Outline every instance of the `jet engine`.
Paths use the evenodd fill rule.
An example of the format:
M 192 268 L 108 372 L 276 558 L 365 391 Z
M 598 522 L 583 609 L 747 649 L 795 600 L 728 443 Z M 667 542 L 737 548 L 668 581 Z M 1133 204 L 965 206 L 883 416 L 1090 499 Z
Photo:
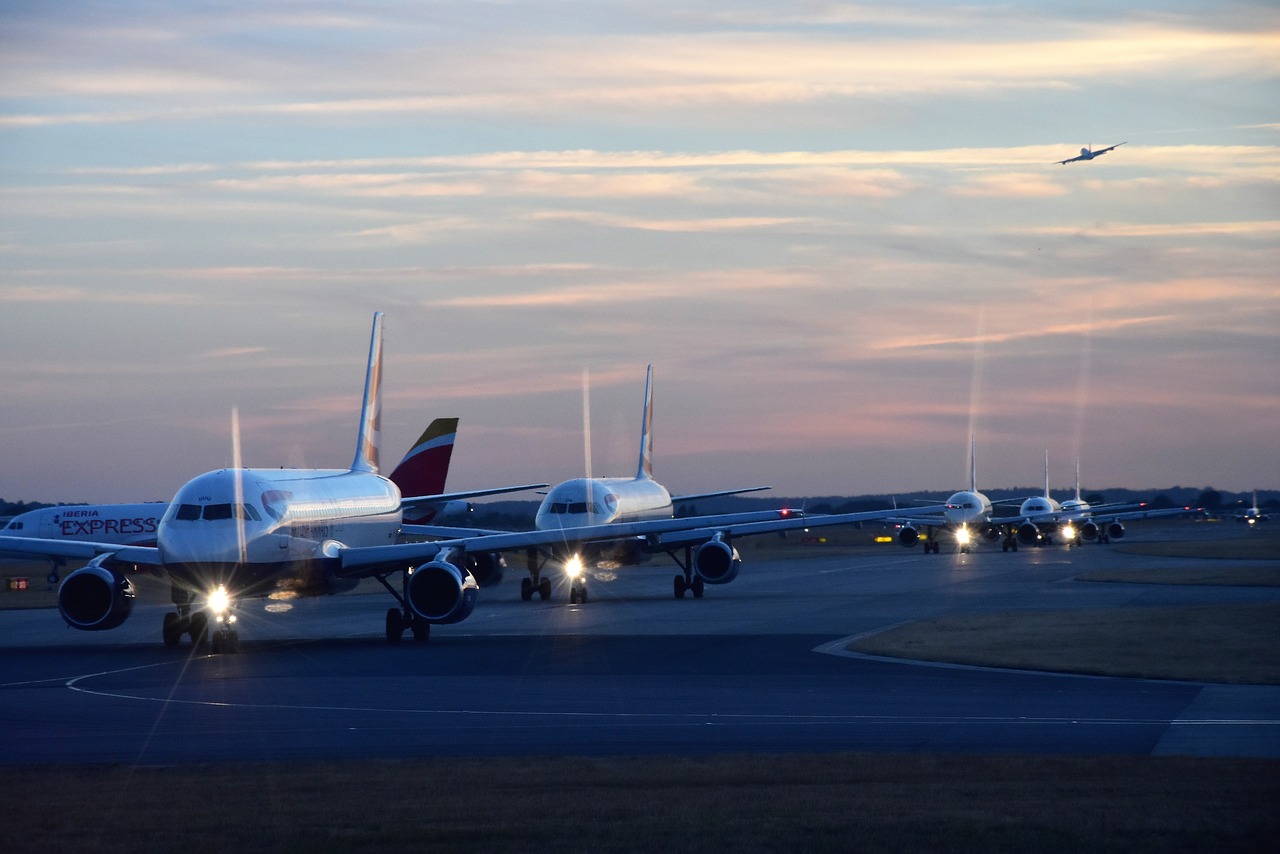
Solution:
M 459 622 L 467 618 L 473 611 L 478 599 L 479 587 L 475 579 L 467 569 L 459 567 L 450 561 L 452 554 L 448 552 L 432 561 L 415 568 L 408 577 L 406 588 L 406 599 L 414 614 L 429 623 L 446 624 Z
M 1023 522 L 1017 529 L 1017 540 L 1025 545 L 1036 545 L 1039 541 L 1041 536 L 1037 526 L 1030 522 Z
M 1117 521 L 1114 521 L 1108 524 L 1106 531 L 1108 538 L 1118 540 L 1123 538 L 1125 529 L 1121 523 Z
M 1097 524 L 1091 521 L 1086 521 L 1079 526 L 1079 535 L 1083 540 L 1092 542 L 1097 539 L 1099 532 Z
M 988 543 L 993 543 L 999 540 L 1001 536 L 1001 532 L 1000 528 L 994 525 L 986 525 L 982 530 L 981 535 L 984 541 Z
M 89 631 L 113 629 L 122 624 L 130 615 L 135 597 L 135 590 L 130 580 L 117 570 L 101 566 L 104 556 L 68 575 L 59 589 L 58 606 L 63 619 L 73 628 Z
M 717 538 L 703 543 L 695 550 L 693 558 L 694 571 L 697 577 L 710 584 L 727 584 L 737 577 L 741 564 L 740 554 L 731 544 L 721 539 Z
M 495 586 L 502 581 L 506 565 L 505 560 L 501 553 L 493 552 L 482 552 L 474 553 L 468 552 L 465 556 L 464 563 L 466 570 L 473 576 L 480 587 L 488 587 Z
M 917 529 L 909 525 L 903 525 L 899 530 L 897 538 L 900 544 L 906 547 L 911 547 L 916 545 L 919 541 L 920 537 Z

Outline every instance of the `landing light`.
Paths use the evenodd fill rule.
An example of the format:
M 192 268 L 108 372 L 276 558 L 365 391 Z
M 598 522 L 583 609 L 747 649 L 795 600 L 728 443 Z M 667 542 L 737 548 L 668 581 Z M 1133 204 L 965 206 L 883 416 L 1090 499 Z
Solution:
M 566 562 L 564 569 L 567 576 L 571 579 L 577 579 L 583 573 L 583 563 L 579 555 L 575 555 Z
M 965 545 L 969 543 L 971 538 L 970 533 L 967 528 L 962 527 L 957 532 L 956 537 L 958 544 Z
M 1062 528 L 1062 535 L 1068 540 L 1076 538 L 1077 533 L 1075 529 L 1072 525 L 1068 524 Z
M 216 616 L 220 619 L 223 614 L 227 611 L 230 605 L 230 598 L 224 585 L 219 585 L 209 593 L 207 601 L 208 609 Z

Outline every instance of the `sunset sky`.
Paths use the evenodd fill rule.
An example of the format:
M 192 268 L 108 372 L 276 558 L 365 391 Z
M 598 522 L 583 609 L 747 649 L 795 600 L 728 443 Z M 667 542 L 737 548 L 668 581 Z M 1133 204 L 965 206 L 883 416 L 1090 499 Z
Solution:
M 231 409 L 239 408 L 245 465 L 343 467 L 352 459 L 372 312 L 386 311 L 383 462 L 396 461 L 434 416 L 461 418 L 450 489 L 577 477 L 584 470 L 583 376 L 589 384 L 593 474 L 634 473 L 646 363 L 655 365 L 655 475 L 676 493 L 769 483 L 783 496 L 955 490 L 967 485 L 969 436 L 976 434 L 979 487 L 1038 485 L 1047 449 L 1054 489 L 1070 488 L 1079 456 L 1086 490 L 1187 486 L 1237 490 L 1280 487 L 1280 8 L 1273 2 L 750 3 L 420 2 L 0 3 L 0 499 L 48 501 L 166 500 L 189 477 L 231 463 Z M 1120 141 L 1126 144 L 1092 162 L 1054 162 Z

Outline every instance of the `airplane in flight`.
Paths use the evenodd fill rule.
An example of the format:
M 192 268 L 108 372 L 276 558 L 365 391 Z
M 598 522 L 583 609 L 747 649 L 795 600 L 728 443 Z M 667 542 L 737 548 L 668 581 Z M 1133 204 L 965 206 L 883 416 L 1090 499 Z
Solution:
M 1257 498 L 1257 491 L 1253 491 L 1253 501 L 1252 506 L 1232 516 L 1235 521 L 1246 524 L 1251 527 L 1260 522 L 1267 521 L 1269 517 L 1259 509 Z
M 954 493 L 947 500 L 941 515 L 909 516 L 893 519 L 899 525 L 897 539 L 904 547 L 913 547 L 923 539 L 925 552 L 939 553 L 940 543 L 935 531 L 945 531 L 951 533 L 961 554 L 968 553 L 978 537 L 987 542 L 994 542 L 1004 536 L 1004 551 L 1017 550 L 1016 540 L 1005 525 L 993 518 L 993 506 L 991 500 L 976 488 L 976 440 L 971 438 L 970 486 L 968 490 Z M 923 525 L 926 534 L 922 537 L 919 529 Z
M 1082 148 L 1078 156 L 1055 162 L 1059 165 L 1081 161 L 1090 161 L 1101 155 L 1113 150 L 1126 143 L 1122 142 L 1106 148 L 1097 150 L 1092 150 L 1088 147 Z
M 386 640 L 399 643 L 407 629 L 419 642 L 428 639 L 431 626 L 456 623 L 470 617 L 479 599 L 479 583 L 467 565 L 474 556 L 573 542 L 584 543 L 643 535 L 660 544 L 664 537 L 686 537 L 712 543 L 723 563 L 732 552 L 731 537 L 884 518 L 894 511 L 749 521 L 734 515 L 660 519 L 545 531 L 528 531 L 421 542 L 398 542 L 416 526 L 403 525 L 403 512 L 419 499 L 403 497 L 394 482 L 379 473 L 381 409 L 383 313 L 374 315 L 354 459 L 346 469 L 225 468 L 200 474 L 180 487 L 158 523 L 155 546 L 0 535 L 0 550 L 48 558 L 80 558 L 88 562 L 65 577 L 58 591 L 58 611 L 70 627 L 88 631 L 112 630 L 130 617 L 136 593 L 130 575 L 145 569 L 169 577 L 173 610 L 164 614 L 160 635 L 167 646 L 175 646 L 187 635 L 198 649 L 211 639 L 213 653 L 238 650 L 237 603 L 251 599 L 285 599 L 333 594 L 353 588 L 361 579 L 374 578 L 397 600 L 386 616 Z

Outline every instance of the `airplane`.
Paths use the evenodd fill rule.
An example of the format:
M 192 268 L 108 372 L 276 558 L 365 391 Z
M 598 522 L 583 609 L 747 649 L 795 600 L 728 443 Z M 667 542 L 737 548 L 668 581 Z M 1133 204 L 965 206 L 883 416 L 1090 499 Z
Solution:
M 1080 161 L 1089 161 L 1101 155 L 1113 150 L 1126 143 L 1124 142 L 1099 150 L 1092 150 L 1088 147 L 1081 149 L 1078 156 L 1055 162 L 1059 165 Z
M 935 528 L 952 532 L 960 554 L 968 553 L 974 542 L 975 535 L 987 542 L 994 542 L 1004 536 L 1003 551 L 1017 550 L 1017 542 L 1008 529 L 992 516 L 993 508 L 991 500 L 976 489 L 976 440 L 971 439 L 970 489 L 952 494 L 947 500 L 941 516 L 908 517 L 892 519 L 899 525 L 897 539 L 904 547 L 913 547 L 924 538 L 925 553 L 939 553 L 940 543 L 935 534 Z M 919 529 L 920 524 L 926 528 L 925 537 L 921 537 Z
M 535 515 L 535 530 L 552 531 L 644 521 L 673 519 L 676 506 L 703 499 L 768 490 L 767 485 L 692 494 L 673 495 L 653 477 L 653 365 L 647 367 L 641 429 L 639 459 L 635 477 L 589 477 L 566 480 L 549 489 Z M 521 600 L 530 602 L 535 594 L 544 602 L 551 597 L 552 581 L 541 572 L 549 562 L 562 566 L 570 582 L 569 604 L 587 602 L 586 577 L 588 566 L 606 563 L 633 565 L 644 561 L 657 552 L 666 552 L 683 571 L 674 578 L 675 598 L 682 598 L 687 590 L 700 599 L 707 584 L 729 583 L 737 574 L 741 559 L 732 547 L 709 539 L 705 542 L 669 536 L 656 541 L 652 538 L 628 537 L 589 545 L 566 538 L 548 548 L 529 550 L 526 555 L 529 576 L 521 581 Z M 733 514 L 743 522 L 762 521 L 799 516 L 797 511 L 772 510 Z M 435 528 L 436 535 L 456 536 L 477 533 L 473 529 Z M 686 551 L 683 561 L 678 553 L 681 548 Z
M 1079 463 L 1077 458 L 1074 497 L 1059 503 L 1050 497 L 1048 477 L 1048 456 L 1046 451 L 1045 464 L 1045 492 L 1043 496 L 1034 496 L 1022 502 L 1018 516 L 999 520 L 1015 529 L 1014 551 L 1018 542 L 1027 545 L 1041 546 L 1052 545 L 1054 536 L 1059 536 L 1067 547 L 1085 542 L 1109 543 L 1113 539 L 1120 540 L 1125 534 L 1123 521 L 1184 514 L 1193 508 L 1187 507 L 1148 509 L 1144 503 L 1109 503 L 1092 506 L 1081 497 Z
M 160 521 L 169 505 L 164 502 L 67 505 L 36 509 L 14 516 L 0 531 L 3 536 L 89 541 L 127 545 L 155 545 Z M 458 422 L 458 418 L 436 418 L 427 428 L 389 477 L 407 498 L 401 502 L 414 519 L 427 519 L 470 511 L 470 498 L 543 488 L 545 483 L 503 487 L 448 493 L 442 492 L 446 479 Z M 481 565 L 490 569 L 479 577 L 483 587 L 500 581 L 502 563 L 491 559 Z M 54 557 L 47 583 L 56 584 L 60 581 L 58 569 L 65 561 Z M 25 555 L 0 552 L 0 559 Z
M 1267 521 L 1269 517 L 1260 510 L 1257 499 L 1257 491 L 1253 491 L 1253 502 L 1251 507 L 1246 509 L 1240 513 L 1234 514 L 1232 518 L 1236 521 L 1247 525 L 1251 527 L 1260 522 Z
M 404 499 L 394 482 L 379 473 L 383 313 L 375 312 L 354 459 L 346 469 L 225 468 L 200 474 L 180 487 L 158 523 L 155 546 L 0 535 L 0 550 L 51 558 L 83 558 L 89 562 L 65 577 L 58 591 L 58 611 L 69 627 L 96 632 L 116 628 L 130 617 L 136 593 L 129 574 L 146 569 L 168 576 L 174 609 L 164 614 L 160 634 L 166 646 L 177 646 L 186 635 L 197 649 L 209 643 L 214 654 L 238 651 L 237 604 L 244 599 L 285 599 L 332 594 L 351 589 L 362 579 L 375 578 L 398 602 L 386 614 L 386 640 L 397 644 L 408 630 L 418 642 L 428 640 L 432 626 L 461 622 L 473 613 L 479 597 L 479 584 L 467 565 L 473 557 L 498 551 L 531 549 L 569 541 L 586 543 L 642 535 L 661 545 L 666 537 L 700 541 L 714 556 L 709 568 L 725 581 L 738 565 L 730 561 L 732 537 L 885 518 L 891 511 L 751 521 L 732 515 L 662 519 L 547 531 L 529 531 L 422 542 L 397 542 L 414 527 L 403 525 L 403 510 L 415 499 Z

